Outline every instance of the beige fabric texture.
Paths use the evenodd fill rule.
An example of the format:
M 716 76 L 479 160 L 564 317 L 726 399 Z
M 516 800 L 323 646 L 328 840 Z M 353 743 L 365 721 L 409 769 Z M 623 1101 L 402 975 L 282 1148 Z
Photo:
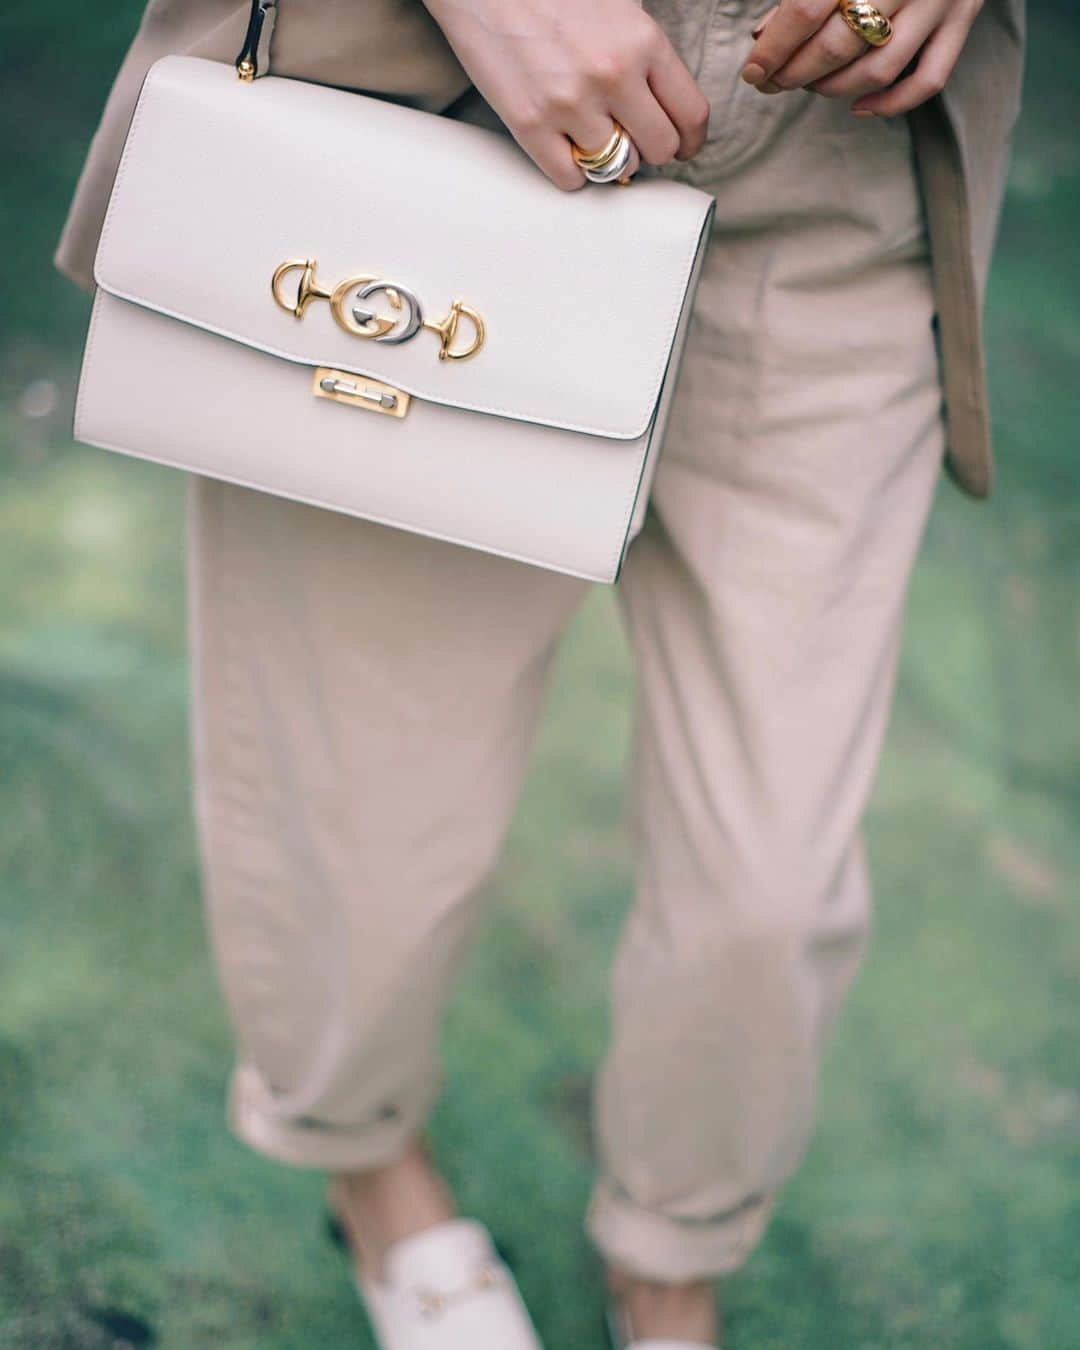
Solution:
M 859 827 L 887 725 L 909 576 L 936 485 L 944 440 L 932 266 L 908 123 L 851 119 L 844 106 L 808 95 L 763 99 L 737 78 L 752 13 L 724 4 L 704 22 L 671 25 L 719 113 L 705 153 L 677 171 L 718 195 L 716 222 L 651 508 L 616 589 L 638 674 L 629 790 L 638 882 L 612 973 L 611 1042 L 596 1083 L 595 1124 L 598 1172 L 586 1227 L 604 1255 L 648 1277 L 681 1280 L 733 1272 L 761 1241 L 779 1189 L 800 1163 L 812 1132 L 822 1050 L 866 947 L 872 905 Z M 538 569 L 207 480 L 191 480 L 190 544 L 197 799 L 212 941 L 240 1047 L 228 1111 L 234 1132 L 264 1154 L 301 1165 L 356 1169 L 392 1158 L 421 1127 L 439 1088 L 439 1017 L 482 906 L 528 758 L 556 642 L 588 586 Z
M 947 418 L 947 468 L 962 489 L 979 498 L 991 490 L 993 462 L 981 332 L 981 304 L 1004 183 L 1008 138 L 1018 111 L 1023 54 L 1024 0 L 985 0 L 965 51 L 944 96 L 919 109 L 910 119 L 931 237 Z M 419 0 L 282 0 L 272 51 L 276 73 L 386 95 L 435 111 L 445 111 L 470 88 L 470 81 Z M 80 284 L 90 288 L 93 255 L 127 128 L 146 69 L 161 54 L 186 51 L 215 59 L 232 60 L 241 45 L 249 8 L 245 0 L 149 0 L 140 30 L 121 68 L 87 159 L 57 255 L 57 265 Z M 731 20 L 767 11 L 770 0 L 648 0 L 646 6 L 676 37 L 692 64 L 706 61 L 709 36 Z M 714 135 L 725 136 L 723 106 L 714 108 Z M 745 117 L 769 120 L 761 101 L 745 109 Z M 743 31 L 743 52 L 749 49 L 750 33 Z

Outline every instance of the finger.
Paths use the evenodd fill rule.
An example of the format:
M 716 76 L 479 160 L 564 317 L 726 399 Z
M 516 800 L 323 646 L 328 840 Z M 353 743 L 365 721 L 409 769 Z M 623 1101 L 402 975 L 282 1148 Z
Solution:
M 751 85 L 760 85 L 789 60 L 805 41 L 820 29 L 836 7 L 836 0 L 781 0 L 777 10 L 755 42 L 742 70 L 742 78 Z
M 934 27 L 932 20 L 914 12 L 918 9 L 927 9 L 914 4 L 907 6 L 895 26 L 893 39 L 884 47 L 869 50 L 858 60 L 808 86 L 821 95 L 832 98 L 854 98 L 889 88 L 900 78 L 922 49 Z
M 771 19 L 777 12 L 779 5 L 775 5 L 763 15 L 752 30 L 752 36 L 755 40 L 759 38 L 767 25 Z
M 639 83 L 620 100 L 616 99 L 613 105 L 613 113 L 631 137 L 645 163 L 658 166 L 670 162 L 680 151 L 682 144 L 680 133 L 647 84 Z
M 571 191 L 581 188 L 587 182 L 583 172 L 573 160 L 570 142 L 564 134 L 547 129 L 527 130 L 511 127 L 516 140 L 537 165 L 555 185 L 564 190 Z
M 571 142 L 586 154 L 593 154 L 603 149 L 609 142 L 615 129 L 614 113 L 598 108 L 574 108 L 567 110 L 564 116 L 562 129 Z
M 782 89 L 792 89 L 808 87 L 838 70 L 861 64 L 872 54 L 882 53 L 892 48 L 896 42 L 896 35 L 885 47 L 875 48 L 850 29 L 840 13 L 836 10 L 827 21 L 792 57 L 786 64 L 772 74 L 771 81 Z M 892 18 L 899 8 L 899 0 L 878 0 L 878 6 L 883 13 Z M 924 40 L 933 25 L 927 22 L 920 41 Z
M 887 90 L 860 98 L 853 104 L 851 111 L 857 115 L 872 113 L 883 116 L 893 116 L 906 113 L 933 97 L 944 89 L 966 44 L 972 21 L 971 17 L 964 16 L 946 21 L 928 40 L 913 72 Z
M 707 135 L 710 110 L 708 101 L 695 80 L 671 44 L 666 44 L 648 69 L 648 87 L 656 101 L 678 134 L 679 142 L 675 157 L 684 160 L 690 158 L 700 150 Z

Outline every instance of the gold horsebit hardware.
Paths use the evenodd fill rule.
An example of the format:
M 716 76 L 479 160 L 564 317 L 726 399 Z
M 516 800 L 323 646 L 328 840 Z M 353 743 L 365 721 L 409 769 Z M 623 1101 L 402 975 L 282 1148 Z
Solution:
M 502 1282 L 501 1268 L 494 1262 L 489 1262 L 481 1266 L 470 1282 L 458 1288 L 447 1290 L 420 1288 L 415 1291 L 418 1309 L 424 1318 L 433 1319 L 441 1317 L 448 1309 L 450 1305 L 470 1296 L 499 1286 Z
M 370 275 L 351 276 L 329 291 L 320 284 L 316 275 L 317 259 L 290 259 L 280 264 L 273 273 L 271 288 L 274 301 L 284 310 L 301 320 L 312 299 L 328 300 L 333 319 L 349 334 L 387 344 L 407 342 L 423 328 L 434 332 L 440 339 L 439 360 L 465 361 L 479 351 L 485 340 L 485 325 L 479 314 L 461 301 L 454 301 L 448 314 L 440 320 L 425 320 L 419 299 L 407 287 Z M 382 315 L 367 307 L 367 302 L 379 294 L 385 295 L 391 309 L 400 313 L 393 317 Z M 464 347 L 454 348 L 462 317 L 470 323 L 473 330 L 472 341 Z M 293 271 L 300 274 L 294 300 L 283 294 L 282 283 Z

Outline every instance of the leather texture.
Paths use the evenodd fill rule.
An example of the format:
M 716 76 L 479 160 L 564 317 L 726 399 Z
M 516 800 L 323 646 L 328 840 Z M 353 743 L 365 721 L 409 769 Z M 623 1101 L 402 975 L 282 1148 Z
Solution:
M 711 221 L 713 198 L 685 184 L 645 177 L 628 190 L 596 187 L 565 195 L 547 181 L 507 136 L 387 102 L 273 76 L 243 85 L 227 65 L 171 55 L 154 64 L 141 93 L 116 180 L 94 267 L 99 292 L 86 346 L 75 431 L 87 442 L 593 579 L 612 582 L 643 517 Z M 425 330 L 401 344 L 382 344 L 343 330 L 324 299 L 313 299 L 300 320 L 273 302 L 269 281 L 280 262 L 316 258 L 319 283 L 329 290 L 349 277 L 372 275 L 412 291 L 435 321 L 458 299 L 478 311 L 486 324 L 485 345 L 468 361 L 440 361 L 438 336 Z M 414 396 L 400 420 L 312 396 L 312 376 L 318 366 L 378 379 Z M 395 318 L 382 293 L 371 307 Z
M 387 1254 L 383 1282 L 357 1278 L 356 1285 L 366 1307 L 381 1350 L 541 1350 L 541 1345 L 511 1273 L 498 1257 L 485 1226 L 473 1220 L 456 1218 L 395 1244 Z

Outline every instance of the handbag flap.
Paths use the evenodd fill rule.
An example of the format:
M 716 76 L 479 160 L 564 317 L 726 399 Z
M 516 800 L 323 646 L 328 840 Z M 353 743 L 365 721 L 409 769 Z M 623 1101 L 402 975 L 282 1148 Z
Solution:
M 658 178 L 641 178 L 629 191 L 610 186 L 566 193 L 552 186 L 508 136 L 365 96 L 276 77 L 241 83 L 230 65 L 170 55 L 155 63 L 142 90 L 115 183 L 95 263 L 95 279 L 111 294 L 294 362 L 370 376 L 434 403 L 627 440 L 644 434 L 656 408 L 698 249 L 711 218 L 712 199 L 694 188 Z M 473 314 L 483 324 L 483 344 L 468 359 L 439 359 L 445 339 L 451 353 L 469 350 L 479 332 Z M 288 310 L 298 299 L 307 260 L 308 299 L 300 318 Z

